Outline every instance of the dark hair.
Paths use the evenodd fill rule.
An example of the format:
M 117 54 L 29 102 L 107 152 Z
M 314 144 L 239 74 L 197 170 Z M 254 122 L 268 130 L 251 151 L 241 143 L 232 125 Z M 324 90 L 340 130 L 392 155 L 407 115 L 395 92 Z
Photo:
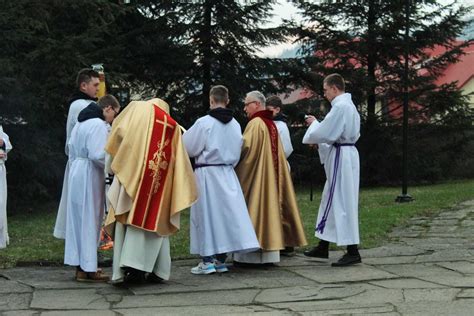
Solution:
M 324 79 L 324 83 L 325 83 L 329 86 L 334 86 L 339 90 L 344 92 L 345 90 L 345 84 L 344 79 L 341 75 L 337 73 L 334 73 L 329 75 Z
M 99 78 L 99 73 L 96 71 L 92 69 L 88 68 L 84 68 L 79 71 L 76 78 L 76 84 L 77 88 L 81 88 L 80 87 L 83 82 L 87 83 L 91 81 L 93 77 L 98 78 Z
M 216 103 L 222 103 L 226 104 L 229 100 L 228 90 L 225 86 L 221 85 L 215 85 L 217 86 L 213 86 L 210 91 L 210 95 Z
M 281 108 L 282 107 L 282 103 L 281 99 L 277 96 L 275 95 L 271 95 L 273 96 L 269 96 L 266 100 L 266 106 L 272 106 L 277 108 Z
M 118 101 L 114 96 L 109 94 L 110 95 L 106 95 L 100 98 L 97 103 L 100 108 L 103 109 L 109 106 L 111 106 L 115 109 L 119 108 L 120 106 L 119 102 Z

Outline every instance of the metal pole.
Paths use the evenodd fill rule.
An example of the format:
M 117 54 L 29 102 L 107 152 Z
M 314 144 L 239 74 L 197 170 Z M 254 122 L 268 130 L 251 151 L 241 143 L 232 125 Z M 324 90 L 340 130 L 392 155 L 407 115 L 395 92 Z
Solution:
M 405 52 L 404 57 L 405 61 L 404 68 L 404 88 L 403 111 L 403 145 L 402 149 L 403 153 L 402 160 L 402 194 L 396 198 L 396 202 L 400 203 L 413 201 L 413 198 L 407 193 L 408 189 L 408 122 L 409 90 L 409 49 L 410 51 L 409 42 L 410 18 L 410 0 L 406 0 L 405 8 L 406 12 L 405 31 Z

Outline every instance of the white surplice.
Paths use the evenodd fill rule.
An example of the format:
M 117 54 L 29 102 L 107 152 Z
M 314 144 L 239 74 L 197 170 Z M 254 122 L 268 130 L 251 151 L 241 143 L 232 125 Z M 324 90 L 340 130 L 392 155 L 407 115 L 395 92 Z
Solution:
M 0 158 L 0 248 L 5 248 L 9 244 L 9 240 L 7 220 L 7 184 L 5 162 L 7 157 L 3 158 Z M 12 146 L 9 140 L 9 136 L 4 132 L 2 127 L 0 124 L 0 138 L 3 140 L 5 149 L 1 149 L 4 153 L 8 153 L 12 148 Z
M 293 147 L 291 141 L 291 139 L 288 127 L 286 123 L 286 122 L 279 120 L 275 120 L 274 122 L 277 129 L 280 137 L 281 143 L 282 144 L 286 160 L 290 156 L 293 151 Z
M 209 165 L 196 168 L 195 172 L 199 195 L 197 202 L 191 208 L 190 234 L 191 238 L 191 253 L 203 256 L 209 256 L 222 253 L 235 252 L 247 252 L 254 251 L 260 248 L 246 205 L 245 199 L 238 179 L 234 169 L 240 158 L 242 142 L 241 128 L 235 119 L 225 124 L 212 116 L 208 115 L 197 120 L 193 126 L 184 133 L 183 142 L 190 157 L 195 157 L 195 165 Z
M 97 250 L 101 225 L 104 212 L 105 194 L 104 190 L 105 186 L 104 181 L 105 146 L 108 134 L 106 122 L 98 118 L 93 118 L 77 123 L 72 132 L 68 145 L 70 164 L 68 180 L 65 250 L 64 264 L 76 266 L 80 265 L 85 272 L 93 272 L 97 270 Z
M 62 193 L 57 215 L 54 231 L 53 233 L 54 237 L 61 239 L 65 239 L 66 225 L 66 216 L 67 212 L 66 208 L 68 187 L 68 177 L 70 166 L 70 160 L 68 159 L 65 169 L 63 181 Z M 93 101 L 84 99 L 80 99 L 71 103 L 68 114 L 66 128 L 66 135 L 65 152 L 68 157 L 68 143 L 71 137 L 72 131 L 78 120 L 79 113 Z
M 145 272 L 152 272 L 159 277 L 165 280 L 169 279 L 171 272 L 171 267 L 170 244 L 169 237 L 157 235 L 155 232 L 150 232 L 128 225 L 124 225 L 117 220 L 114 224 L 113 234 L 114 244 L 112 276 L 112 283 L 122 283 L 126 272 L 123 268 L 133 268 Z M 107 198 L 108 202 L 116 212 L 123 214 L 129 212 L 133 205 L 133 201 L 128 195 L 117 177 L 115 177 L 107 193 Z
M 360 170 L 359 155 L 355 146 L 340 146 L 339 165 L 332 202 L 323 233 L 316 232 L 315 236 L 323 240 L 336 243 L 340 246 L 359 244 L 358 204 L 359 194 L 359 178 Z M 316 225 L 321 221 L 329 199 L 331 183 L 335 169 L 336 148 L 333 144 L 355 144 L 360 135 L 360 117 L 349 93 L 345 93 L 334 98 L 331 103 L 332 107 L 330 111 L 322 122 L 315 121 L 311 124 L 303 138 L 303 144 L 319 144 L 320 161 L 324 166 L 327 179 L 324 188 Z

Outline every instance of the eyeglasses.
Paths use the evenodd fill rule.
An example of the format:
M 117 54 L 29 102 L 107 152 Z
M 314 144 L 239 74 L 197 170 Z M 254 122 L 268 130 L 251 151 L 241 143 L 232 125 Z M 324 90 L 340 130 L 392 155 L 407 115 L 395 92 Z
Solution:
M 244 103 L 245 106 L 247 106 L 253 103 L 256 103 L 260 101 L 251 101 L 247 103 Z
M 113 106 L 111 106 L 111 108 L 114 113 L 114 118 L 118 115 L 120 110 L 118 111 L 117 112 Z

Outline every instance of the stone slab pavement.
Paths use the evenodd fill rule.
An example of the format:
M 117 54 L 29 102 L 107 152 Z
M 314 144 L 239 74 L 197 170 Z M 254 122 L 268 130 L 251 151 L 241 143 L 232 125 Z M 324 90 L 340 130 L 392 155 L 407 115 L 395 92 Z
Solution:
M 230 266 L 230 273 L 199 276 L 190 274 L 190 268 L 196 264 L 196 260 L 173 261 L 172 278 L 163 284 L 116 287 L 109 284 L 88 284 L 75 282 L 73 278 L 74 270 L 68 267 L 22 267 L 0 270 L 0 315 L 5 316 L 40 315 L 44 316 L 103 315 L 244 315 L 249 314 L 274 315 L 474 315 L 474 201 L 468 201 L 451 210 L 446 210 L 431 218 L 419 217 L 411 219 L 408 225 L 394 229 L 387 244 L 381 247 L 361 251 L 364 264 L 343 268 L 332 268 L 329 263 L 335 260 L 343 253 L 339 251 L 331 252 L 329 262 L 321 262 L 299 255 L 289 258 L 283 257 L 279 266 L 247 269 Z

